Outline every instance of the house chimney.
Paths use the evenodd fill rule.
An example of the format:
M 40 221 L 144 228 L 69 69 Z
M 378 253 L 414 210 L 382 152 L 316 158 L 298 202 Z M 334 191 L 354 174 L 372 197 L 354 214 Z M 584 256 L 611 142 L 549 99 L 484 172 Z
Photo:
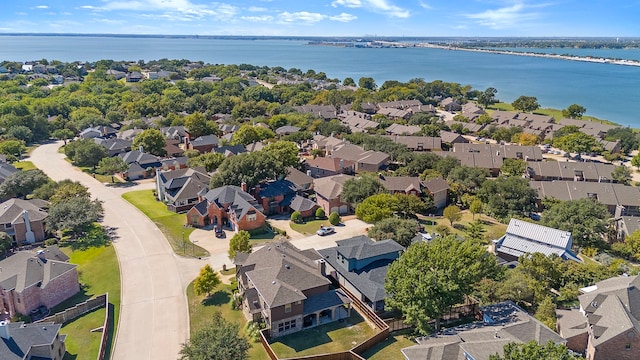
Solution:
M 37 253 L 38 258 L 43 262 L 46 263 L 47 261 L 44 250 L 38 250 Z
M 306 172 L 307 176 L 311 177 L 312 175 L 310 174 L 312 174 L 311 170 L 307 170 Z
M 316 260 L 317 268 L 318 269 L 322 276 L 326 276 L 326 263 L 324 259 L 318 259 L 320 260 Z
M 7 321 L 0 321 L 0 337 L 7 340 L 11 339 L 11 336 L 9 330 L 9 322 Z
M 245 192 L 247 192 L 248 188 L 247 190 L 247 186 L 246 182 L 242 182 L 241 185 L 241 189 Z
M 138 147 L 138 149 L 140 153 L 144 153 L 144 149 L 142 145 Z

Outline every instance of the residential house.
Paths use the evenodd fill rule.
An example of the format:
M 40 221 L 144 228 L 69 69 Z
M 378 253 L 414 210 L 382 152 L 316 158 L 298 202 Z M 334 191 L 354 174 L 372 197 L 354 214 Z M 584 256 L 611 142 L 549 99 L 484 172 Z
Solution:
M 423 105 L 420 101 L 420 100 L 415 99 L 413 100 L 401 100 L 385 102 L 378 103 L 378 108 L 384 108 L 405 109 L 409 109 L 414 107 L 418 107 L 422 105 Z
M 126 77 L 126 72 L 110 69 L 106 71 L 106 75 L 113 77 L 115 80 L 119 80 Z
M 132 141 L 135 137 L 136 136 L 144 131 L 143 129 L 133 128 L 135 129 L 130 129 L 121 131 L 116 134 L 116 138 L 126 140 Z
M 640 276 L 620 276 L 601 281 L 592 286 L 580 290 L 584 293 L 578 297 L 580 305 L 580 310 L 557 310 L 557 327 L 560 335 L 567 339 L 567 345 L 570 349 L 585 355 L 586 359 L 593 360 L 615 359 L 626 360 L 637 359 L 640 348 Z
M 253 196 L 246 192 L 246 185 L 243 184 L 243 188 L 236 186 L 229 185 L 209 190 L 207 193 L 200 197 L 200 201 L 187 212 L 187 220 L 188 224 L 196 227 L 203 227 L 208 225 L 212 225 L 220 227 L 227 227 L 234 231 L 247 230 L 257 230 L 265 227 L 266 221 L 266 216 L 262 213 L 263 209 Z
M 228 124 L 219 124 L 218 126 L 220 130 L 224 134 L 231 134 L 235 132 L 239 129 L 239 126 L 238 125 Z
M 31 311 L 41 306 L 48 308 L 54 307 L 77 293 L 80 289 L 78 278 L 77 265 L 68 263 L 68 257 L 55 246 L 50 246 L 43 250 L 40 250 L 36 253 L 29 251 L 18 251 L 0 262 L 0 299 L 0 311 L 12 317 L 18 314 L 29 315 Z
M 294 183 L 285 179 L 256 184 L 254 191 L 254 195 L 256 199 L 262 207 L 267 215 L 285 213 L 289 211 L 291 202 L 297 194 L 298 189 Z
M 171 158 L 165 158 L 161 160 L 161 168 L 157 170 L 167 171 L 170 170 L 184 169 L 188 167 L 188 160 L 190 160 L 186 157 L 173 157 Z
M 362 147 L 348 143 L 340 145 L 332 150 L 330 157 L 335 158 L 342 159 L 355 162 L 355 168 L 356 172 L 376 172 L 384 168 L 388 165 L 390 158 L 388 154 L 378 151 L 369 150 L 365 151 Z
M 330 281 L 325 277 L 325 262 L 315 250 L 300 250 L 290 243 L 271 243 L 249 254 L 239 253 L 234 260 L 239 293 L 241 294 L 243 303 L 243 312 L 248 320 L 264 320 L 270 336 L 274 338 L 348 317 L 350 313 L 350 299 L 340 290 L 332 290 Z
M 12 174 L 21 171 L 12 165 L 7 163 L 4 161 L 0 161 L 0 184 L 5 181 L 6 178 Z
M 47 237 L 45 222 L 48 215 L 42 208 L 46 206 L 46 202 L 38 199 L 28 200 L 15 198 L 5 201 L 0 204 L 0 230 L 8 234 L 18 246 L 44 241 Z
M 410 109 L 406 110 L 393 108 L 380 108 L 376 111 L 378 115 L 382 115 L 390 119 L 399 120 L 406 120 L 410 119 L 412 115 L 412 111 Z
M 603 139 L 605 135 L 609 130 L 621 127 L 618 125 L 611 125 L 593 121 L 587 121 L 576 119 L 571 119 L 565 118 L 557 122 L 561 125 L 568 126 L 577 126 L 580 130 L 580 131 L 593 136 L 599 139 Z
M 420 127 L 416 125 L 407 125 L 397 124 L 393 124 L 388 127 L 385 130 L 388 135 L 412 135 L 417 133 L 421 131 Z
M 418 197 L 422 195 L 423 191 L 422 190 L 424 186 L 421 181 L 419 177 L 403 176 L 384 176 L 379 173 L 378 178 L 384 187 L 392 194 L 399 194 L 414 195 Z
M 59 335 L 62 324 L 55 324 L 50 322 L 42 323 L 27 324 L 23 322 L 16 322 L 0 321 L 0 358 L 4 360 L 22 360 L 26 359 L 41 360 L 62 360 L 66 352 L 65 340 L 67 335 Z
M 476 104 L 472 102 L 468 102 L 463 105 L 462 106 L 461 110 L 462 116 L 463 116 L 471 121 L 473 121 L 481 115 L 486 113 L 483 109 Z
M 414 152 L 433 151 L 442 151 L 442 139 L 438 137 L 420 136 L 389 135 L 388 138 L 392 139 L 395 142 L 400 143 L 406 145 L 409 150 Z
M 304 197 L 300 195 L 295 195 L 295 197 L 290 201 L 289 208 L 292 212 L 295 211 L 299 212 L 303 218 L 315 217 L 315 213 L 319 206 L 316 202 L 308 198 Z
M 125 75 L 126 82 L 140 82 L 144 77 L 142 73 L 135 71 L 134 72 L 130 72 Z
M 295 106 L 294 110 L 300 113 L 313 114 L 311 115 L 317 116 L 326 120 L 334 119 L 337 118 L 337 109 L 332 105 L 305 105 L 301 106 Z
M 615 219 L 615 224 L 617 233 L 617 237 L 618 241 L 624 241 L 626 237 L 631 235 L 640 229 L 640 217 L 634 216 L 621 216 Z
M 443 146 L 443 150 L 445 145 L 449 148 L 453 146 L 454 144 L 463 143 L 469 143 L 470 141 L 461 135 L 457 133 L 448 131 L 442 131 L 441 129 L 440 134 L 439 133 Z
M 529 185 L 538 192 L 538 199 L 551 198 L 563 201 L 576 200 L 584 198 L 589 198 L 597 200 L 607 207 L 612 216 L 617 217 L 622 215 L 635 216 L 640 216 L 640 192 L 637 187 L 613 183 L 605 183 L 574 181 L 530 181 Z
M 310 177 L 317 178 L 342 174 L 355 174 L 355 162 L 340 158 L 326 157 L 315 157 L 317 158 L 305 160 Z
M 276 129 L 275 132 L 278 136 L 282 136 L 292 134 L 297 132 L 301 130 L 300 129 L 299 127 L 286 125 L 287 126 L 283 126 Z
M 184 152 L 184 150 L 180 148 L 179 144 L 181 144 L 179 140 L 168 139 L 166 140 L 165 141 L 164 152 L 166 156 L 173 157 L 179 157 L 183 156 Z
M 313 143 L 312 148 L 317 149 L 324 150 L 326 154 L 330 154 L 334 149 L 348 142 L 343 139 L 339 139 L 332 136 L 326 137 L 322 135 L 315 135 L 313 138 Z
M 494 252 L 502 263 L 510 263 L 518 260 L 520 256 L 533 253 L 540 253 L 546 256 L 554 254 L 565 260 L 572 260 L 578 262 L 582 262 L 572 250 L 572 233 L 516 219 L 511 219 L 505 234 L 500 239 L 494 240 L 492 245 Z
M 486 169 L 494 176 L 498 175 L 502 166 L 504 159 L 510 158 L 531 161 L 543 161 L 542 150 L 536 146 L 503 145 L 491 144 L 458 143 L 454 144 L 453 151 L 441 153 L 444 156 L 453 156 L 460 160 L 462 165 Z
M 334 211 L 340 214 L 347 214 L 349 211 L 350 204 L 341 200 L 342 185 L 348 180 L 355 178 L 352 176 L 343 174 L 314 179 L 314 189 L 316 193 L 316 201 L 320 207 L 322 207 L 326 214 L 329 214 Z
M 440 107 L 447 111 L 452 112 L 461 111 L 462 107 L 460 103 L 456 100 L 450 97 L 443 99 L 440 103 Z
M 161 167 L 162 165 L 159 158 L 151 154 L 142 152 L 138 150 L 133 150 L 126 153 L 117 155 L 121 157 L 128 166 L 128 169 L 122 174 L 124 178 L 131 180 L 135 180 L 155 175 L 155 169 Z
M 210 152 L 219 145 L 219 138 L 215 135 L 205 135 L 192 140 L 185 139 L 185 147 L 189 150 L 196 150 L 201 153 L 205 153 Z
M 441 209 L 447 206 L 448 201 L 449 187 L 448 183 L 442 178 L 432 178 L 434 179 L 429 179 L 422 182 L 424 189 L 429 195 L 433 200 L 435 209 Z
M 307 173 L 298 170 L 292 167 L 287 167 L 288 174 L 286 175 L 285 179 L 293 183 L 299 191 L 306 192 L 313 189 L 313 184 L 314 178 Z
M 132 141 L 118 138 L 111 138 L 107 139 L 101 138 L 94 138 L 94 142 L 106 148 L 108 155 L 112 157 L 113 156 L 130 151 L 132 145 Z
M 214 152 L 222 154 L 226 157 L 234 156 L 243 153 L 247 152 L 247 148 L 241 145 L 228 145 L 226 146 L 217 147 L 213 148 L 212 152 Z
M 163 127 L 159 130 L 162 132 L 166 139 L 177 140 L 182 143 L 188 136 L 188 130 L 183 126 L 171 126 L 167 127 Z
M 384 288 L 384 283 L 389 265 L 399 257 L 405 248 L 393 240 L 374 241 L 366 236 L 362 235 L 337 241 L 336 246 L 318 251 L 326 263 L 326 273 L 343 287 L 356 296 L 374 311 L 379 312 L 384 311 L 384 302 L 387 294 Z
M 90 127 L 83 130 L 79 133 L 79 137 L 86 139 L 95 138 L 111 138 L 116 136 L 117 130 L 109 126 L 93 126 L 95 127 Z
M 609 164 L 590 162 L 544 161 L 527 161 L 527 176 L 532 179 L 538 181 L 551 181 L 556 180 L 577 181 L 600 182 L 613 182 L 612 173 L 616 166 Z
M 156 195 L 159 201 L 164 202 L 169 210 L 178 213 L 187 211 L 200 201 L 200 196 L 206 193 L 209 189 L 210 177 L 204 170 L 204 168 L 197 169 L 191 168 L 166 171 L 157 171 L 156 176 Z
M 446 121 L 445 124 L 448 128 L 454 129 L 457 127 L 461 127 L 462 129 L 462 133 L 466 134 L 469 133 L 477 133 L 484 129 L 485 125 L 481 124 L 477 124 L 472 122 L 462 122 L 453 120 L 451 121 Z
M 352 133 L 365 132 L 369 129 L 376 128 L 380 125 L 371 119 L 371 115 L 363 112 L 352 111 L 348 111 L 344 110 L 346 111 L 341 111 L 338 115 L 338 119 L 345 125 L 349 127 Z
M 259 151 L 263 149 L 265 145 L 261 142 L 253 142 L 255 143 L 251 143 L 245 146 L 245 148 L 247 152 L 252 152 Z
M 482 320 L 448 329 L 436 335 L 416 339 L 417 345 L 400 349 L 406 360 L 455 360 L 459 359 L 488 360 L 493 355 L 504 356 L 504 345 L 511 343 L 523 344 L 532 341 L 544 346 L 550 341 L 558 345 L 567 343 L 567 341 L 516 305 L 511 301 L 481 307 Z

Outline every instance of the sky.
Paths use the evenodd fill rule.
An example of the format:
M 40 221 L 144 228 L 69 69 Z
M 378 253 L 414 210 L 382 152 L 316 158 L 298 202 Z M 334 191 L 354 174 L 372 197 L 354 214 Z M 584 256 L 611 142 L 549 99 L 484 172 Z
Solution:
M 192 0 L 1 0 L 0 33 L 71 33 L 116 34 L 301 36 L 461 36 L 602 37 L 640 37 L 640 0 L 553 0 L 543 1 L 505 0 L 238 0 L 215 1 Z

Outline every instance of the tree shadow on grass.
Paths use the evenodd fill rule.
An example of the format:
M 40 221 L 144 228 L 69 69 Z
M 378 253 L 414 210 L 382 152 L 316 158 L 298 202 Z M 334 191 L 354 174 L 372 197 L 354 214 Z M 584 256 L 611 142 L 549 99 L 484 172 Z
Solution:
M 219 290 L 202 300 L 202 305 L 207 306 L 220 306 L 229 302 L 231 298 L 231 294 L 228 292 L 223 290 Z
M 466 228 L 467 227 L 462 224 L 455 224 L 454 223 L 453 228 L 458 230 L 463 231 L 466 229 Z

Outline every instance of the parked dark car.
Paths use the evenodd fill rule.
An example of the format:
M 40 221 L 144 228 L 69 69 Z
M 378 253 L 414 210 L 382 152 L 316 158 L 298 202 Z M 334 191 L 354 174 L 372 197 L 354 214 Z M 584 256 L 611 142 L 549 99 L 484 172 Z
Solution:
M 215 230 L 215 236 L 218 238 L 225 238 L 226 236 L 225 232 L 224 231 L 221 227 L 216 227 Z

